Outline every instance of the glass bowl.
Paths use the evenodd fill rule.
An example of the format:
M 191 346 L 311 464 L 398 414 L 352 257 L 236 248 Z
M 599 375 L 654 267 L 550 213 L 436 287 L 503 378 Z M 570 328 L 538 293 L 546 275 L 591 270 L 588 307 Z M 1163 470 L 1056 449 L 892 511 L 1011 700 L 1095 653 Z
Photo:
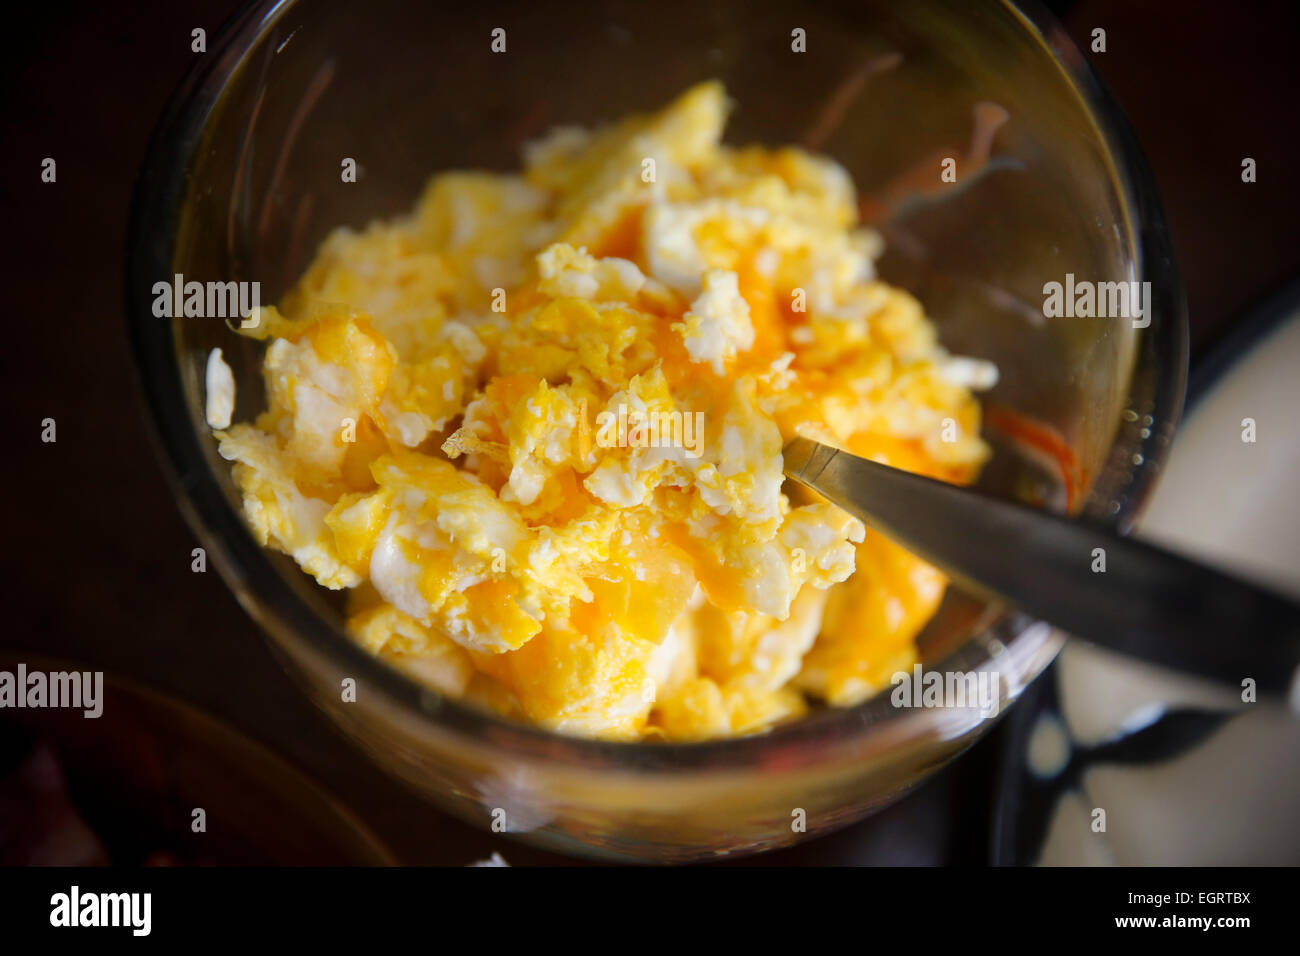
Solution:
M 232 21 L 198 61 L 159 122 L 137 187 L 129 245 L 128 315 L 141 384 L 182 507 L 225 578 L 304 688 L 377 760 L 446 810 L 556 849 L 622 859 L 681 861 L 772 847 L 850 823 L 902 794 L 987 731 L 996 717 L 988 709 L 895 707 L 885 692 L 852 709 L 825 709 L 759 736 L 690 744 L 612 743 L 566 737 L 510 722 L 438 695 L 365 653 L 342 632 L 339 597 L 318 587 L 286 557 L 260 548 L 244 524 L 237 491 L 204 423 L 204 367 L 210 348 L 221 346 L 237 382 L 236 421 L 261 409 L 260 345 L 231 332 L 221 319 L 155 318 L 152 286 L 177 274 L 201 281 L 259 281 L 263 303 L 274 302 L 293 283 L 330 229 L 405 212 L 431 173 L 446 168 L 516 169 L 521 144 L 556 124 L 594 124 L 656 107 L 699 79 L 722 78 L 737 106 L 726 134 L 730 144 L 811 142 L 843 163 L 879 213 L 888 247 L 879 273 L 920 297 L 951 350 L 994 360 L 1002 377 L 987 399 L 987 432 L 996 452 L 981 481 L 991 491 L 1081 513 L 1127 531 L 1153 482 L 1179 412 L 1186 365 L 1185 305 L 1156 192 L 1125 122 L 1066 35 L 1037 6 L 965 2 L 804 4 L 794 13 L 746 3 L 592 4 L 563 17 L 528 2 L 434 6 L 375 0 L 365 3 L 255 3 Z M 927 670 L 995 673 L 1001 711 L 1051 661 L 1063 638 L 1049 626 L 951 591 L 917 642 Z M 1044 318 L 1044 286 L 1078 278 L 1153 283 L 1149 326 L 1117 318 Z M 982 172 L 974 116 L 1000 114 L 1007 113 Z M 940 192 L 940 161 L 956 157 L 958 185 Z M 359 164 L 357 182 L 341 182 L 345 157 Z M 506 30 L 506 53 L 490 49 L 496 28 Z M 356 701 L 343 701 L 344 679 L 356 681 Z M 807 52 L 794 52 L 794 30 L 803 30 Z

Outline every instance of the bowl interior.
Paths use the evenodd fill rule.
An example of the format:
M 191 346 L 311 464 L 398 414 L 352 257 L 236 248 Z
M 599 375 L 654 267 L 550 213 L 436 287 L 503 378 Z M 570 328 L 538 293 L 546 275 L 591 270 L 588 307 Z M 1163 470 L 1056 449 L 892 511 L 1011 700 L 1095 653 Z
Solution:
M 182 273 L 187 279 L 259 281 L 262 302 L 273 303 L 292 285 L 329 231 L 409 210 L 430 174 L 450 168 L 517 169 L 522 144 L 557 124 L 593 125 L 657 107 L 696 81 L 719 77 L 735 102 L 727 143 L 812 144 L 848 168 L 888 242 L 880 275 L 918 295 L 951 351 L 996 361 L 1002 377 L 986 401 L 995 456 L 981 481 L 989 490 L 1118 522 L 1131 517 L 1153 440 L 1172 427 L 1171 371 L 1156 367 L 1159 332 L 1179 317 L 1159 315 L 1143 334 L 1124 318 L 1045 318 L 1043 285 L 1072 275 L 1097 281 L 1127 281 L 1144 275 L 1140 214 L 1112 144 L 1062 57 L 1062 41 L 1009 6 L 960 2 L 804 4 L 795 12 L 751 3 L 589 4 L 580 15 L 560 17 L 536 4 L 419 5 L 373 0 L 365 4 L 306 2 L 253 8 L 233 28 L 236 44 L 214 50 L 208 73 L 193 78 L 166 121 L 141 188 L 147 192 L 139 225 L 129 296 L 145 303 L 152 283 Z M 221 347 L 237 381 L 236 421 L 253 417 L 264 405 L 260 346 L 210 318 L 146 319 L 137 304 L 132 318 L 159 366 L 170 353 L 174 370 L 144 367 L 144 376 L 174 375 L 178 391 L 146 385 L 165 432 L 189 431 L 197 459 L 177 463 L 183 485 L 217 487 L 229 511 L 213 522 L 238 535 L 239 495 L 204 423 L 204 368 L 210 349 Z M 928 663 L 956 656 L 969 666 L 987 658 L 991 621 L 1003 620 L 998 639 L 1011 642 L 1024 626 L 955 591 L 919 641 Z M 337 625 L 341 605 L 281 555 L 267 555 L 282 588 Z M 1049 445 L 1006 423 L 1031 421 L 1078 460 L 1073 491 Z M 957 184 L 945 189 L 940 177 L 944 158 L 956 159 Z M 351 157 L 359 167 L 357 182 L 342 182 L 340 164 Z M 490 48 L 496 28 L 505 29 L 506 53 Z M 794 30 L 804 30 L 806 53 L 792 50 Z

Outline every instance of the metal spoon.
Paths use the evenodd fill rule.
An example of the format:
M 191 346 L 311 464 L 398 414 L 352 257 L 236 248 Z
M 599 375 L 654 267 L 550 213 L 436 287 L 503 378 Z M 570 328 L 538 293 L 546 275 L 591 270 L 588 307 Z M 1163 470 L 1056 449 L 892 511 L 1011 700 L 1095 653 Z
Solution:
M 1300 710 L 1300 604 L 1255 585 L 1087 521 L 1060 516 L 882 465 L 801 437 L 784 449 L 785 473 L 942 570 L 966 590 L 1013 605 L 1076 636 L 1119 652 L 1242 689 L 1244 679 L 1253 678 L 1260 691 L 1289 695 L 1294 709 Z

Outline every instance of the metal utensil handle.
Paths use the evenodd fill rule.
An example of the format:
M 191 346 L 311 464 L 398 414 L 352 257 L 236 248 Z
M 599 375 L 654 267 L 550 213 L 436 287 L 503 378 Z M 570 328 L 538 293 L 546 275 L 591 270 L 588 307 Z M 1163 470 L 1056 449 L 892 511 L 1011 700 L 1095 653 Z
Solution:
M 1260 690 L 1285 694 L 1293 690 L 1300 659 L 1300 605 L 1260 587 L 1099 526 L 1045 512 L 865 460 L 806 439 L 796 439 L 786 450 L 786 473 L 939 568 L 968 590 L 1005 601 L 1089 641 L 1132 656 L 1239 687 L 1251 677 Z

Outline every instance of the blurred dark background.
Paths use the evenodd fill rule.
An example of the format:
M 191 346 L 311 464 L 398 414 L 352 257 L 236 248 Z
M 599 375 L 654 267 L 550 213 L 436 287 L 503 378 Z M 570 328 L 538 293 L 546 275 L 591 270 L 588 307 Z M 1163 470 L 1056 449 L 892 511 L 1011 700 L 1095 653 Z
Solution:
M 190 30 L 202 26 L 211 40 L 237 7 L 228 0 L 196 0 L 186 3 L 53 3 L 24 5 L 9 14 L 10 53 L 0 63 L 5 139 L 0 197 L 8 246 L 6 337 L 0 355 L 9 441 L 5 472 L 7 546 L 0 550 L 7 598 L 0 659 L 66 661 L 79 668 L 99 668 L 184 700 L 283 754 L 351 809 L 402 861 L 461 864 L 499 851 L 513 863 L 564 861 L 446 819 L 382 776 L 298 694 L 216 572 L 191 574 L 190 552 L 197 542 L 178 512 L 148 437 L 132 374 L 122 311 L 123 249 L 131 190 L 154 122 L 192 59 Z M 1300 4 L 1287 0 L 1238 3 L 1084 0 L 1051 4 L 1082 51 L 1097 25 L 1107 30 L 1108 53 L 1085 54 L 1129 115 L 1160 185 L 1188 293 L 1194 366 L 1250 322 L 1253 308 L 1300 271 L 1300 193 L 1297 44 L 1300 39 Z M 222 853 L 168 845 L 172 823 L 100 811 L 124 798 L 114 783 L 114 748 L 122 748 L 123 774 L 147 764 L 154 787 L 176 798 L 150 803 L 150 814 L 184 813 L 199 751 L 181 732 L 188 727 L 205 746 L 208 774 L 223 761 L 247 762 L 247 743 L 212 731 L 203 721 L 126 689 L 134 720 L 102 735 L 100 766 L 86 769 L 74 729 L 0 717 L 0 863 L 28 808 L 67 806 L 65 818 L 30 822 L 65 834 L 68 862 L 218 861 Z M 996 734 L 901 803 L 848 831 L 763 858 L 770 863 L 978 863 L 987 861 Z M 282 840 L 266 852 L 267 863 L 318 860 Z M 57 185 L 39 182 L 41 158 L 58 159 Z M 58 443 L 41 443 L 40 421 L 57 420 Z M 263 778 L 305 786 L 291 770 L 267 770 Z M 1241 183 L 1241 160 L 1257 160 L 1258 182 Z M 278 819 L 266 803 L 252 825 L 276 828 Z M 356 841 L 340 840 L 335 860 L 356 859 Z M 342 811 L 321 816 L 321 828 L 349 826 Z

